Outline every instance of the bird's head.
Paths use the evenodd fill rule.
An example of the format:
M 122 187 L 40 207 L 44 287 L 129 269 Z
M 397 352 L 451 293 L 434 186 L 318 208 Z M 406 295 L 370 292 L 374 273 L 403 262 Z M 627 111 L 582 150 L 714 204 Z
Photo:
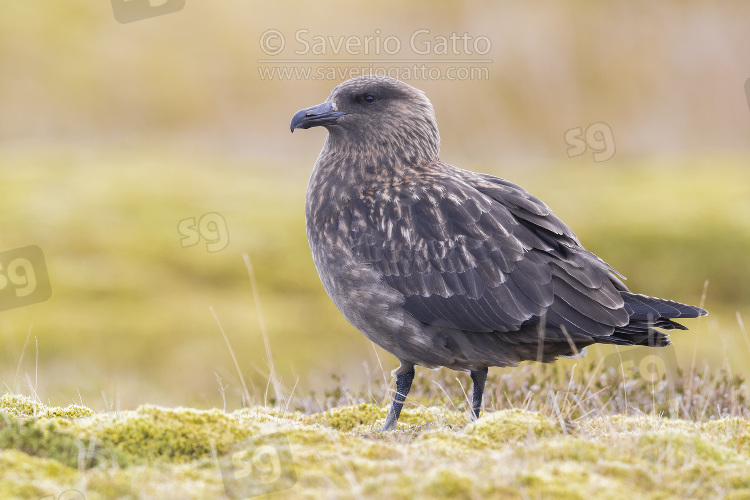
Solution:
M 409 163 L 434 160 L 439 154 L 439 135 L 433 107 L 423 92 L 399 80 L 382 76 L 365 76 L 348 80 L 335 87 L 326 101 L 316 106 L 298 111 L 291 120 L 291 130 L 323 126 L 329 131 L 328 148 L 342 153 L 365 154 L 379 157 L 396 156 L 388 159 Z

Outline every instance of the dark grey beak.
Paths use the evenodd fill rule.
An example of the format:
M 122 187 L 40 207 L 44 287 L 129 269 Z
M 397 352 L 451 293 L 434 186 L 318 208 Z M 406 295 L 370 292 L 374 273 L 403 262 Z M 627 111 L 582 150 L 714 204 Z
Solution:
M 338 119 L 347 113 L 335 111 L 329 102 L 325 102 L 316 106 L 298 111 L 293 117 L 290 126 L 292 133 L 296 128 L 306 129 L 317 126 L 325 126 L 333 124 Z

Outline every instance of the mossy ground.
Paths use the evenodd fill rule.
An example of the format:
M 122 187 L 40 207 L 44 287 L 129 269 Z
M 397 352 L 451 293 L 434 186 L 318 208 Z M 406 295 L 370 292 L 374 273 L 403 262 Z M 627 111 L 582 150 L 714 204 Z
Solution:
M 221 498 L 227 495 L 222 470 L 232 499 L 268 492 L 279 498 L 665 498 L 700 497 L 750 498 L 750 420 L 738 416 L 698 422 L 647 415 L 599 415 L 567 424 L 538 412 L 513 409 L 486 412 L 478 421 L 469 422 L 465 412 L 437 407 L 406 407 L 396 433 L 379 433 L 388 407 L 362 403 L 310 414 L 266 407 L 247 408 L 230 413 L 144 406 L 134 411 L 95 414 L 83 407 L 51 408 L 21 396 L 6 394 L 0 398 L 0 498 L 75 498 L 97 499 L 102 498 Z

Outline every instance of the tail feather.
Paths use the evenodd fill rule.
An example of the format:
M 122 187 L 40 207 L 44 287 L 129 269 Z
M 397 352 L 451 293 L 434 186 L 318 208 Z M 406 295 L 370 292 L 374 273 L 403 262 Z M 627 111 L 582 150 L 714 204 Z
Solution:
M 694 318 L 707 315 L 707 311 L 701 308 L 672 301 L 644 295 L 627 292 L 620 292 L 625 302 L 625 307 L 632 319 L 650 321 L 660 318 Z
M 671 320 L 675 318 L 694 318 L 707 315 L 707 311 L 701 308 L 672 301 L 623 291 L 621 294 L 625 302 L 625 308 L 630 316 L 630 321 L 627 325 L 616 327 L 612 336 L 621 339 L 629 341 L 636 345 L 665 346 L 671 344 L 668 334 L 661 330 L 672 331 L 676 329 L 687 330 L 686 326 Z

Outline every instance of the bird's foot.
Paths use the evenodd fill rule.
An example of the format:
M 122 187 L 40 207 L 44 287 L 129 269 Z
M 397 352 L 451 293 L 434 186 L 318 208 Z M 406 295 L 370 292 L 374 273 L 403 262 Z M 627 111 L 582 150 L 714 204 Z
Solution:
M 390 431 L 395 429 L 406 397 L 410 389 L 415 373 L 412 365 L 409 370 L 397 375 L 396 386 L 396 393 L 390 410 L 388 414 L 384 425 L 381 431 Z
M 473 421 L 479 418 L 481 410 L 483 396 L 483 392 L 485 387 L 488 371 L 488 367 L 483 367 L 470 372 L 473 383 L 473 392 L 471 414 L 471 420 Z

